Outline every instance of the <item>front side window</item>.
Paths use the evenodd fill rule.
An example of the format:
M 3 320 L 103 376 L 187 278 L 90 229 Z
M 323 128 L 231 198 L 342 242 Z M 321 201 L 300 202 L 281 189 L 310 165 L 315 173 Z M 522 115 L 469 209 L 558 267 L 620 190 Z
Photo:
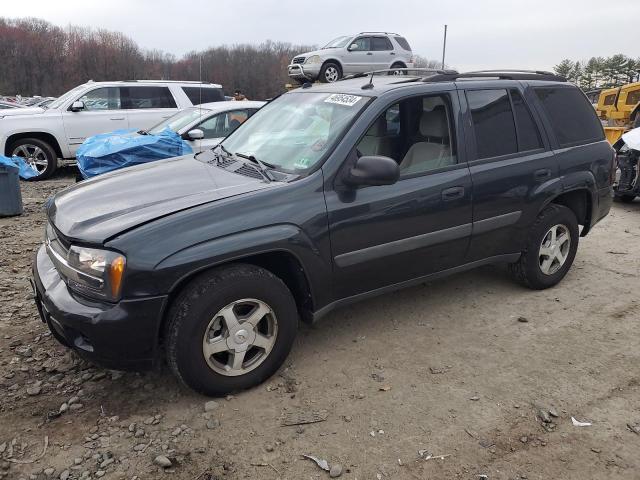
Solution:
M 627 96 L 625 104 L 628 105 L 634 105 L 638 103 L 640 103 L 640 90 L 636 90 L 628 93 Z
M 360 37 L 353 41 L 351 48 L 352 51 L 370 51 L 371 49 L 371 39 L 368 37 Z
M 251 155 L 286 172 L 303 174 L 317 166 L 331 150 L 349 126 L 365 107 L 370 99 L 363 96 L 336 93 L 304 92 L 295 91 L 285 94 L 266 105 L 256 112 L 247 123 L 227 137 L 222 144 L 230 152 Z
M 606 96 L 605 96 L 603 104 L 607 106 L 609 106 L 614 105 L 615 101 L 616 95 L 617 94 L 613 93 Z
M 518 152 L 515 123 L 508 94 L 506 89 L 470 90 L 466 91 L 467 100 L 471 113 L 475 135 L 477 156 L 478 159 L 494 157 Z
M 457 163 L 452 133 L 450 104 L 446 95 L 413 97 L 392 105 L 384 111 L 367 131 L 356 147 L 359 155 L 368 155 L 385 156 L 393 159 L 399 164 L 401 176 L 407 176 L 425 173 L 452 165 Z
M 577 87 L 537 87 L 535 91 L 550 121 L 559 144 L 562 147 L 604 140 L 604 132 L 601 124 L 591 104 Z
M 177 108 L 175 101 L 168 87 L 158 86 L 137 86 L 133 87 L 122 87 L 123 105 L 125 109 L 142 109 L 165 108 Z
M 391 43 L 388 38 L 384 37 L 372 37 L 371 42 L 372 50 L 377 51 L 384 51 L 393 50 L 393 47 Z
M 104 87 L 89 91 L 77 100 L 84 102 L 84 111 L 115 110 L 121 109 L 120 89 L 117 87 Z
M 206 120 L 194 128 L 200 128 L 204 133 L 204 138 L 207 139 L 220 138 L 228 136 L 249 118 L 250 114 L 248 110 L 237 110 L 233 111 L 221 113 Z

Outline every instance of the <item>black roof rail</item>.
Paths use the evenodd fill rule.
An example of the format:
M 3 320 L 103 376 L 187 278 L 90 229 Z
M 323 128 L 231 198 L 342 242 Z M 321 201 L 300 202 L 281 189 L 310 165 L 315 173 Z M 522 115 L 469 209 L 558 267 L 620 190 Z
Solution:
M 457 70 L 452 70 L 444 69 L 446 70 L 427 68 L 408 68 L 404 67 L 400 68 L 383 69 L 358 73 L 345 76 L 340 79 L 340 81 L 352 79 L 357 78 L 362 78 L 373 75 L 398 71 L 406 71 L 407 76 L 411 74 L 409 72 L 429 73 L 438 74 L 458 74 Z M 401 75 L 397 75 L 401 78 L 404 77 Z
M 424 78 L 423 81 L 428 82 L 440 82 L 461 80 L 468 79 L 493 79 L 516 80 L 541 80 L 563 82 L 567 82 L 566 78 L 548 71 L 536 70 L 504 69 L 494 69 L 490 70 L 482 70 L 459 73 L 451 74 L 436 75 Z
M 391 32 L 377 31 L 362 31 L 364 32 L 359 32 L 358 35 L 365 34 L 383 34 L 400 36 L 399 34 Z

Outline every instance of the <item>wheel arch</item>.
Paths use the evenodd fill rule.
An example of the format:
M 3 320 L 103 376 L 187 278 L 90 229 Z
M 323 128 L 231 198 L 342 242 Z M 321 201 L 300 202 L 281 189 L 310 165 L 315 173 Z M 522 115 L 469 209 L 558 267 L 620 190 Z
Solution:
M 586 236 L 590 229 L 592 221 L 593 209 L 595 204 L 595 200 L 592 192 L 587 188 L 578 188 L 572 190 L 563 192 L 560 194 L 551 198 L 542 206 L 541 211 L 550 204 L 562 205 L 570 209 L 575 215 L 579 225 L 583 226 L 580 236 Z
M 45 142 L 51 145 L 59 159 L 60 158 L 64 158 L 60 145 L 55 135 L 47 132 L 37 131 L 33 131 L 29 132 L 22 132 L 14 133 L 7 137 L 4 150 L 4 154 L 8 156 L 11 154 L 10 150 L 12 146 L 16 141 L 27 138 L 34 138 Z
M 341 71 L 341 74 L 344 75 L 344 67 L 342 63 L 339 59 L 333 57 L 329 57 L 331 58 L 326 59 L 322 62 L 321 69 L 322 70 L 327 63 L 334 63 L 338 65 Z
M 407 66 L 405 62 L 401 60 L 397 60 L 392 61 L 389 67 L 390 69 L 393 68 L 395 67 L 393 66 L 397 66 L 400 68 L 407 68 Z

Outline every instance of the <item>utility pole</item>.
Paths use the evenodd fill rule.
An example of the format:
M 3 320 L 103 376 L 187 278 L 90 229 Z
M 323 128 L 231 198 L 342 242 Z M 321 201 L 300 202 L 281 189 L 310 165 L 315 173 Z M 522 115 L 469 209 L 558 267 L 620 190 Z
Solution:
M 445 67 L 445 55 L 446 51 L 447 31 L 447 27 L 448 27 L 445 23 L 444 28 L 444 38 L 443 42 L 442 61 L 442 65 L 441 67 L 444 71 Z

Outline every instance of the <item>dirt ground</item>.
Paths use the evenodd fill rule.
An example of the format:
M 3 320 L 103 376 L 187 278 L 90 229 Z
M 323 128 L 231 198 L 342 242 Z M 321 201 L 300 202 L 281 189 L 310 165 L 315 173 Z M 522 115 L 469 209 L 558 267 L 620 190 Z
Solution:
M 142 374 L 107 371 L 85 363 L 56 343 L 39 319 L 27 285 L 32 255 L 42 241 L 44 224 L 43 203 L 49 195 L 72 183 L 75 171 L 69 167 L 47 182 L 21 183 L 25 214 L 0 220 L 0 478 L 13 479 L 139 479 L 174 478 L 198 480 L 255 478 L 322 479 L 330 476 L 301 454 L 310 454 L 342 467 L 342 479 L 640 479 L 640 331 L 639 327 L 640 203 L 615 205 L 609 216 L 581 243 L 573 269 L 557 288 L 536 293 L 511 283 L 504 267 L 483 268 L 336 311 L 313 327 L 303 325 L 285 368 L 263 385 L 205 406 L 208 400 L 185 389 L 166 370 Z M 282 419 L 309 416 L 327 420 L 305 425 L 282 426 Z M 593 425 L 574 427 L 571 417 Z

